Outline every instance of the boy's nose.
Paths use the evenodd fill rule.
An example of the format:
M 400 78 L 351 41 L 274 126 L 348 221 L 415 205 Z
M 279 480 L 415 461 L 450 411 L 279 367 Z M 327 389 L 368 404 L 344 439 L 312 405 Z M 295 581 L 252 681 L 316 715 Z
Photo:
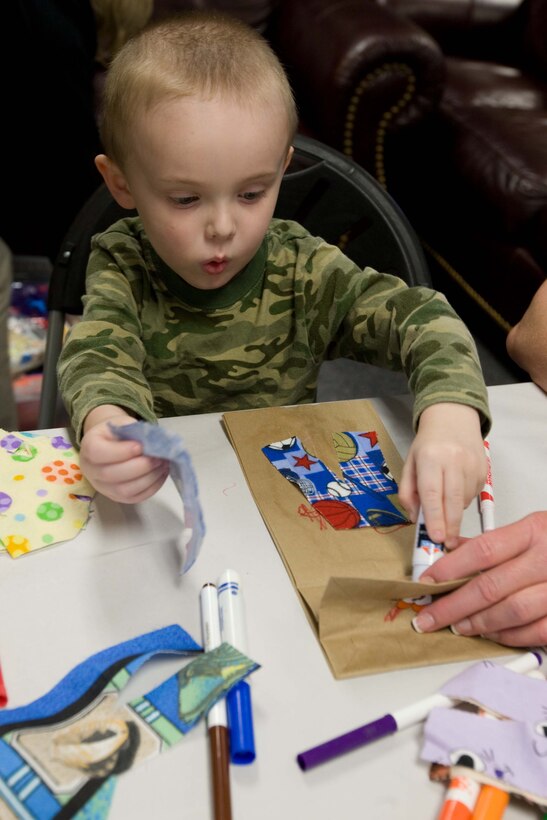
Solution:
M 206 234 L 208 239 L 230 239 L 235 233 L 235 223 L 228 208 L 219 208 L 211 213 L 206 228 Z

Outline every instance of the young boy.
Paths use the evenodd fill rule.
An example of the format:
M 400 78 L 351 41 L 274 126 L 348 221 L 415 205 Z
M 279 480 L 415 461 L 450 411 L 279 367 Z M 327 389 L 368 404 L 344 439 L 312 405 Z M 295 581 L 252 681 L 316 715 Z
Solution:
M 292 154 L 291 143 L 298 120 L 285 72 L 262 36 L 243 24 L 224 16 L 192 13 L 153 25 L 126 44 L 113 61 L 106 82 L 102 128 L 104 149 L 95 162 L 114 198 L 123 208 L 136 208 L 139 217 L 123 219 L 92 241 L 83 318 L 71 331 L 59 363 L 60 386 L 81 448 L 81 466 L 96 489 L 116 501 L 139 502 L 156 492 L 168 474 L 163 461 L 142 456 L 139 443 L 115 440 L 107 425 L 160 417 L 314 401 L 320 362 L 342 356 L 406 371 L 415 398 L 414 417 L 417 433 L 407 459 L 400 487 L 400 499 L 414 519 L 421 503 L 431 538 L 455 544 L 463 510 L 484 484 L 486 467 L 482 438 L 490 424 L 485 387 L 472 338 L 442 296 L 425 288 L 409 288 L 397 278 L 355 266 L 345 255 L 293 222 L 272 219 L 281 180 Z

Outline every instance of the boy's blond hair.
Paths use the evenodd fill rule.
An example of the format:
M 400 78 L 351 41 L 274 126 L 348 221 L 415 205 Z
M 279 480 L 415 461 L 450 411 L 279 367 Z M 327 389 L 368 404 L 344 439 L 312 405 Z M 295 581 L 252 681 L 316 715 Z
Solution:
M 297 126 L 296 107 L 287 77 L 277 57 L 265 39 L 256 31 L 239 20 L 220 13 L 188 12 L 150 25 L 127 42 L 114 58 L 108 72 L 104 92 L 101 125 L 101 136 L 105 153 L 120 167 L 124 168 L 130 148 L 130 134 L 136 117 L 147 112 L 160 103 L 186 96 L 199 96 L 207 99 L 221 95 L 245 104 L 280 105 L 286 112 L 288 146 L 292 140 Z

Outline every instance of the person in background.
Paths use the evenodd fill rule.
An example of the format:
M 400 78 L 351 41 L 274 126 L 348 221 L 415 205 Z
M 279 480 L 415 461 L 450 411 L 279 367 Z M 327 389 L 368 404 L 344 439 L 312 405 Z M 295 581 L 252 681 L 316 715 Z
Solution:
M 98 491 L 115 500 L 134 503 L 153 495 L 165 481 L 169 469 L 164 461 L 145 457 L 138 442 L 117 440 L 109 425 L 174 415 L 313 402 L 322 360 L 344 356 L 405 372 L 415 396 L 414 421 L 417 432 L 403 471 L 399 496 L 414 519 L 421 503 L 431 538 L 449 543 L 457 539 L 462 513 L 485 482 L 486 464 L 483 441 L 490 424 L 486 390 L 473 338 L 442 295 L 423 287 L 410 288 L 399 278 L 357 266 L 338 249 L 311 235 L 295 222 L 272 218 L 282 178 L 292 154 L 298 115 L 285 72 L 263 36 L 242 22 L 220 14 L 190 13 L 151 25 L 133 38 L 114 56 L 106 80 L 101 134 L 105 151 L 95 161 L 113 197 L 123 207 L 139 213 L 119 221 L 92 241 L 82 319 L 71 329 L 59 360 L 60 387 L 81 451 L 81 468 Z
M 528 373 L 533 381 L 547 393 L 547 281 L 545 281 L 536 292 L 521 320 L 510 330 L 506 342 L 507 350 L 512 359 L 524 370 Z

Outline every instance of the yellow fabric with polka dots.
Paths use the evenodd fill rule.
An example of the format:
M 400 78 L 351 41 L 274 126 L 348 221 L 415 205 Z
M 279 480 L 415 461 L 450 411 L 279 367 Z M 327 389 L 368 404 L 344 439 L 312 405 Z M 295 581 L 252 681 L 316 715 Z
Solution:
M 95 491 L 81 473 L 78 456 L 69 440 L 61 435 L 49 436 L 0 430 L 0 545 L 14 558 L 40 548 L 73 538 L 87 522 L 92 501 Z

